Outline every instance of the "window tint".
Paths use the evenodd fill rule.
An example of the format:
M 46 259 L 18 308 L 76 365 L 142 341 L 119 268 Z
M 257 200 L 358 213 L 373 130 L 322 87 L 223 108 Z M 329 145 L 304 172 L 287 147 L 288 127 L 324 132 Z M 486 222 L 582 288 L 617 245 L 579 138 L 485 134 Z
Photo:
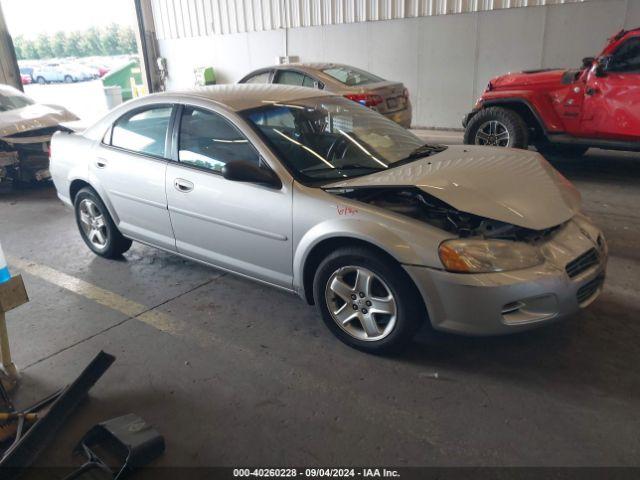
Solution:
M 313 88 L 317 88 L 317 82 L 315 82 L 312 78 L 305 75 L 303 80 L 303 84 L 301 84 L 305 87 Z
M 117 120 L 113 127 L 112 139 L 111 144 L 114 146 L 137 152 L 161 157 L 165 156 L 165 148 L 166 136 L 172 110 L 172 107 L 156 107 L 126 115 Z
M 610 71 L 640 71 L 640 38 L 636 37 L 630 39 L 620 46 L 613 56 L 609 68 Z
M 266 71 L 250 77 L 246 79 L 244 83 L 261 83 L 259 84 L 269 83 L 270 74 L 271 72 L 270 71 Z
M 337 66 L 334 67 L 321 70 L 326 74 L 346 85 L 351 86 L 356 86 L 379 82 L 383 81 L 385 80 L 372 74 L 356 68 L 344 66 Z
M 185 163 L 219 172 L 225 164 L 231 161 L 240 160 L 255 162 L 258 166 L 260 162 L 259 155 L 250 143 L 238 130 L 219 114 L 188 107 L 184 109 L 180 127 L 179 144 L 179 161 Z
M 277 72 L 276 83 L 281 84 L 298 86 L 302 86 L 305 78 L 305 75 L 299 72 L 293 71 L 286 70 Z

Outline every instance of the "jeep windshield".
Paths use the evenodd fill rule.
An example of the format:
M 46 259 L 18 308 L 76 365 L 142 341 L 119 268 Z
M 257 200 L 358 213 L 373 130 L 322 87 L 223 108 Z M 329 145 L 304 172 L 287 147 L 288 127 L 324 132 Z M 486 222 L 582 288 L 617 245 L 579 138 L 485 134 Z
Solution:
M 342 97 L 319 97 L 293 102 L 270 102 L 264 106 L 240 113 L 263 137 L 294 175 L 304 181 L 317 182 L 355 177 L 383 170 L 442 151 L 447 147 L 427 145 L 411 132 L 370 109 Z

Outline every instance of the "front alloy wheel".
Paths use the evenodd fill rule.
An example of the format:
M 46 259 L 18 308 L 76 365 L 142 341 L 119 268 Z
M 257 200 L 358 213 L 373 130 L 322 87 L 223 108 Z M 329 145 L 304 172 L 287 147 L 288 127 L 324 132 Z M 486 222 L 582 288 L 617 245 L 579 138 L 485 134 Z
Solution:
M 427 316 L 421 296 L 410 277 L 397 261 L 380 251 L 363 246 L 338 248 L 330 253 L 321 261 L 316 270 L 313 283 L 314 300 L 325 324 L 338 339 L 350 346 L 371 353 L 387 353 L 398 351 L 410 341 Z
M 464 135 L 464 143 L 486 146 L 518 148 L 526 149 L 528 147 L 529 135 L 527 124 L 518 112 L 508 108 L 498 107 L 488 107 L 480 110 L 473 115 L 467 124 Z
M 506 147 L 509 145 L 510 136 L 508 129 L 504 124 L 497 120 L 490 120 L 480 125 L 475 136 L 475 145 Z
M 376 341 L 385 338 L 393 329 L 396 323 L 397 313 L 396 301 L 393 294 L 384 281 L 371 271 L 363 267 L 355 266 L 347 266 L 338 269 L 330 277 L 325 290 L 325 300 L 333 319 L 339 327 L 354 338 L 364 341 Z

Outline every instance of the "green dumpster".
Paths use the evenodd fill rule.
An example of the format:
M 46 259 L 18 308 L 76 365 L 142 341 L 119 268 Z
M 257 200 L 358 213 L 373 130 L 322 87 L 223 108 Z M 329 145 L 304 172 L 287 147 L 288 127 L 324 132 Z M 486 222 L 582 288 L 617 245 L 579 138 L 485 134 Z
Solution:
M 133 98 L 134 94 L 132 91 L 131 78 L 133 78 L 136 85 L 142 84 L 142 76 L 139 62 L 135 60 L 132 60 L 113 69 L 102 78 L 103 85 L 106 87 L 111 86 L 118 86 L 121 88 L 123 101 L 129 100 Z

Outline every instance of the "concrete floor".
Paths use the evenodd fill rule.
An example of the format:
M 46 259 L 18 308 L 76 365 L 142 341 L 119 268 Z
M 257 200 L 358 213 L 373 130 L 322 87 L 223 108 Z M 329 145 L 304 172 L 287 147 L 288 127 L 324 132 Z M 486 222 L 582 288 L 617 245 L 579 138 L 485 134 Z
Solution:
M 39 458 L 38 465 L 70 465 L 72 446 L 89 427 L 100 421 L 132 411 L 142 416 L 166 436 L 167 449 L 158 466 L 260 465 L 432 465 L 537 466 L 640 465 L 640 296 L 637 289 L 640 278 L 640 155 L 595 151 L 577 160 L 550 159 L 583 193 L 585 210 L 604 230 L 610 244 L 611 256 L 605 292 L 596 304 L 569 321 L 517 336 L 479 339 L 442 335 L 435 341 L 420 338 L 402 355 L 391 359 L 368 356 L 344 346 L 329 334 L 314 310 L 295 297 L 135 243 L 123 261 L 106 261 L 91 254 L 78 235 L 71 212 L 62 207 L 51 187 L 0 194 L 0 238 L 6 254 L 20 263 L 31 298 L 31 302 L 8 315 L 15 360 L 24 375 L 17 399 L 23 405 L 71 381 L 100 348 L 117 356 L 117 361 L 91 392 L 90 398 L 70 419 L 52 446 Z M 446 143 L 458 143 L 459 133 L 421 131 L 425 138 Z M 106 307 L 105 291 L 116 293 L 118 307 Z M 75 277 L 104 290 L 76 282 Z

